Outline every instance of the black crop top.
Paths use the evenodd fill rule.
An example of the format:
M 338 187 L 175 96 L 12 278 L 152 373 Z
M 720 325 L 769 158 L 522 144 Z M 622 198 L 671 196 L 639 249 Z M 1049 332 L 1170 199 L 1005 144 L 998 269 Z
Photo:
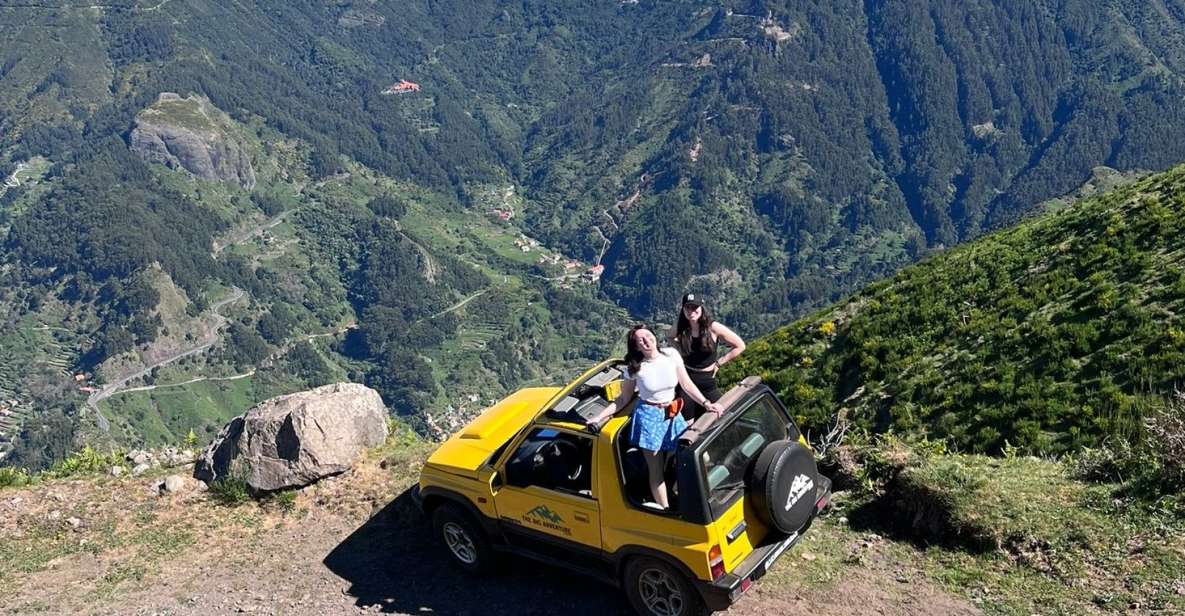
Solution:
M 717 361 L 717 346 L 713 345 L 710 349 L 705 343 L 704 335 L 710 336 L 711 332 L 705 332 L 700 337 L 691 337 L 690 351 L 687 355 L 683 356 L 684 364 L 692 368 L 701 369 L 709 367 Z

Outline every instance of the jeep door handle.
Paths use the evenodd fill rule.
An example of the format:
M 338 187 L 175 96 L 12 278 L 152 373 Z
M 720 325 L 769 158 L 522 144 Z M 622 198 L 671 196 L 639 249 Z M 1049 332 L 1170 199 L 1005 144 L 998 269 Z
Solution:
M 574 515 L 574 519 L 578 522 L 588 523 L 590 520 L 586 514 L 576 513 Z
M 741 522 L 728 533 L 726 537 L 729 544 L 735 541 L 747 528 L 746 522 L 742 520 Z

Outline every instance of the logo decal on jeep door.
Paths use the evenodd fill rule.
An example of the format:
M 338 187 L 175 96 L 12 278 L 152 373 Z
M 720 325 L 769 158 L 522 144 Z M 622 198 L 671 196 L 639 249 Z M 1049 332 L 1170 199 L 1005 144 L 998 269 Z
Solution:
M 564 519 L 545 505 L 539 505 L 526 513 L 526 516 L 535 516 L 553 524 L 562 524 Z
M 558 514 L 545 505 L 539 505 L 528 511 L 524 514 L 523 521 L 534 526 L 540 527 L 567 535 L 571 535 L 571 529 L 563 526 L 564 522 L 563 518 Z
M 794 478 L 793 482 L 790 489 L 787 501 L 785 505 L 785 510 L 789 511 L 800 499 L 804 495 L 810 490 L 814 488 L 813 480 L 809 476 L 804 474 L 800 474 Z

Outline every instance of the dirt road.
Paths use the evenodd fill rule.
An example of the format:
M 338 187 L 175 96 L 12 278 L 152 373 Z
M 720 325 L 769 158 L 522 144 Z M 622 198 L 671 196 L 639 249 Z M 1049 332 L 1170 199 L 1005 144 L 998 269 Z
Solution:
M 195 616 L 213 614 L 390 614 L 592 616 L 629 614 L 620 590 L 522 559 L 507 558 L 494 576 L 475 579 L 454 569 L 409 495 L 427 449 L 421 445 L 372 456 L 351 472 L 300 491 L 290 512 L 253 503 L 226 508 L 193 488 L 177 496 L 159 497 L 155 488 L 161 477 L 58 481 L 0 494 L 0 581 L 0 614 L 162 614 Z M 966 601 L 946 593 L 901 559 L 874 543 L 857 562 L 849 563 L 827 555 L 826 542 L 851 542 L 855 536 L 833 516 L 822 521 L 726 614 L 737 616 L 770 615 L 852 616 L 870 614 L 970 616 L 980 613 Z M 823 583 L 811 580 L 827 569 L 835 572 Z

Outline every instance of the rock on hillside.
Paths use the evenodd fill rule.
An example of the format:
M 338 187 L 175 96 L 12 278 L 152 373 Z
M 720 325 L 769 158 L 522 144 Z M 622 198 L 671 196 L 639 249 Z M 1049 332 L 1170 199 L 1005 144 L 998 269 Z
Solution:
M 252 189 L 257 181 L 247 148 L 236 133 L 230 119 L 207 100 L 194 95 L 184 99 L 175 93 L 162 93 L 156 102 L 138 115 L 131 136 L 131 149 L 146 162 L 160 163 L 174 169 L 183 169 L 201 179 L 209 181 L 233 182 L 246 189 Z
M 232 476 L 242 476 L 253 492 L 265 492 L 305 486 L 325 477 L 347 471 L 363 450 L 383 443 L 387 435 L 386 408 L 377 392 L 360 384 L 339 383 L 278 397 L 265 401 L 229 422 L 197 462 L 194 473 L 196 478 L 209 483 Z

